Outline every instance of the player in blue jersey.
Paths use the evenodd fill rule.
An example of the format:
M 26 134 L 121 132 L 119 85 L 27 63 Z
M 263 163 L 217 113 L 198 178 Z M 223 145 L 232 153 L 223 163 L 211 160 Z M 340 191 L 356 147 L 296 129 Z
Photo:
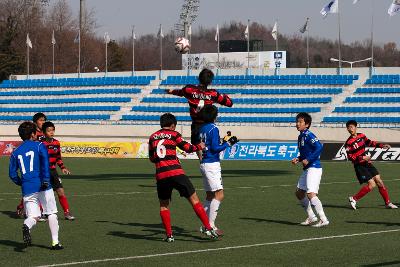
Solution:
M 31 122 L 23 122 L 18 129 L 19 135 L 24 142 L 11 154 L 9 168 L 9 177 L 16 185 L 21 186 L 25 212 L 27 217 L 24 221 L 22 229 L 24 242 L 26 246 L 31 246 L 31 229 L 34 227 L 41 216 L 40 204 L 42 204 L 43 210 L 43 214 L 47 216 L 52 239 L 52 250 L 59 250 L 63 248 L 58 239 L 59 225 L 57 215 L 57 207 L 53 191 L 50 183 L 49 160 L 46 146 L 40 142 L 36 141 L 36 125 Z M 18 174 L 18 169 L 20 174 Z
M 303 172 L 299 179 L 296 192 L 296 196 L 307 213 L 308 217 L 305 221 L 300 224 L 304 225 L 310 225 L 314 227 L 323 227 L 328 225 L 329 221 L 324 212 L 322 204 L 318 196 L 319 187 L 322 174 L 322 169 L 320 161 L 320 157 L 323 147 L 323 146 L 315 135 L 309 130 L 312 120 L 311 116 L 307 113 L 301 112 L 296 117 L 296 128 L 300 133 L 298 139 L 298 146 L 300 154 L 299 157 L 292 159 L 292 164 L 302 163 L 303 167 Z
M 213 105 L 206 105 L 202 111 L 202 116 L 204 123 L 201 127 L 199 132 L 201 141 L 205 143 L 205 148 L 203 151 L 202 158 L 200 166 L 200 170 L 202 174 L 204 188 L 206 192 L 206 199 L 204 205 L 204 207 L 207 213 L 211 227 L 220 235 L 222 235 L 222 231 L 215 226 L 215 222 L 220 204 L 224 197 L 223 187 L 220 162 L 220 153 L 230 146 L 235 145 L 238 141 L 236 137 L 232 136 L 221 144 L 220 139 L 219 130 L 215 124 L 218 113 L 217 107 Z M 200 231 L 205 231 L 202 227 Z

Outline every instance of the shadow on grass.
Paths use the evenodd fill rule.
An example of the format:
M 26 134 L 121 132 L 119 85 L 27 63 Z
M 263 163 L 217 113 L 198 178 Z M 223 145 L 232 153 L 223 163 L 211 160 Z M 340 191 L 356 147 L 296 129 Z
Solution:
M 105 181 L 110 180 L 130 180 L 151 179 L 155 180 L 155 173 L 111 173 L 109 174 L 98 174 L 76 175 L 69 175 L 64 177 L 65 179 L 88 180 L 92 181 L 105 180 Z M 247 177 L 260 176 L 264 177 L 269 176 L 277 176 L 291 174 L 294 172 L 282 170 L 258 170 L 252 169 L 228 170 L 230 169 L 222 171 L 224 178 L 235 177 Z M 191 175 L 187 175 L 192 179 L 202 179 L 202 176 L 198 174 Z
M 354 210 L 349 206 L 351 205 L 339 205 L 327 204 L 323 203 L 323 207 L 326 208 L 324 207 L 329 208 L 334 208 L 341 209 Z
M 299 223 L 292 222 L 288 221 L 280 220 L 274 220 L 259 218 L 254 218 L 244 217 L 239 218 L 243 220 L 248 220 L 258 222 L 263 222 L 272 223 L 288 225 L 299 225 Z
M 141 231 L 145 234 L 128 233 L 124 231 L 110 231 L 107 235 L 111 235 L 124 238 L 133 239 L 141 239 L 162 242 L 164 242 L 160 236 L 165 236 L 165 232 L 164 228 L 162 224 L 155 224 L 133 223 L 126 223 L 106 221 L 95 221 L 98 223 L 109 223 L 118 225 L 123 226 L 130 226 L 142 228 Z M 176 226 L 171 226 L 174 234 L 175 240 L 191 242 L 208 242 L 213 241 L 208 238 L 200 236 L 200 232 L 198 235 L 193 235 L 188 231 L 180 227 Z M 181 239 L 181 237 L 189 238 L 192 240 L 185 239 Z
M 395 261 L 385 262 L 378 263 L 372 264 L 359 265 L 362 267 L 371 267 L 388 266 L 398 266 L 400 265 L 400 261 L 398 260 Z
M 376 222 L 368 221 L 370 222 L 366 221 L 346 221 L 346 223 L 355 224 L 360 224 L 377 225 L 394 226 L 400 226 L 400 222 L 396 223 L 386 222 L 378 222 L 374 221 Z
M 18 216 L 15 211 L 0 211 L 0 213 L 1 213 L 9 217 L 9 218 L 16 219 L 20 219 L 22 218 Z
M 25 252 L 26 249 L 30 249 L 28 248 L 30 247 L 26 248 L 24 243 L 18 242 L 11 240 L 0 240 L 0 246 L 4 246 L 13 247 L 15 252 Z M 51 248 L 42 245 L 38 245 L 32 244 L 31 247 L 36 247 L 43 248 L 48 250 Z

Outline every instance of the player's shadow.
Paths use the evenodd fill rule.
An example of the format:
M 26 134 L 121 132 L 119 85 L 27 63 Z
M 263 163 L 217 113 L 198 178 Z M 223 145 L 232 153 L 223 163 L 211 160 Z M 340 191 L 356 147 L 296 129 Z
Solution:
M 265 171 L 267 170 L 247 169 L 242 169 L 238 170 L 223 170 L 222 172 L 224 177 L 228 177 L 247 176 L 245 177 L 254 176 L 264 176 L 262 177 L 269 176 L 275 176 L 292 174 L 294 173 L 293 171 L 279 170 L 271 170 Z
M 19 219 L 22 218 L 18 216 L 15 211 L 0 211 L 0 213 L 1 213 L 9 217 L 10 218 L 15 219 Z
M 324 202 L 323 207 L 326 208 L 324 207 L 329 208 L 343 209 L 352 210 L 352 208 L 348 205 L 342 205 L 326 204 Z
M 252 221 L 259 222 L 274 223 L 278 224 L 291 225 L 298 225 L 300 224 L 296 222 L 292 222 L 283 220 L 272 220 L 270 219 L 256 218 L 242 217 L 239 219 Z
M 388 266 L 398 266 L 400 265 L 400 261 L 398 260 L 395 261 L 385 262 L 378 263 L 372 264 L 359 265 L 362 267 L 371 267 Z
M 0 240 L 0 246 L 2 245 L 4 246 L 13 247 L 15 252 L 21 252 L 19 253 L 25 252 L 26 247 L 25 247 L 24 243 L 22 243 L 10 240 Z M 37 247 L 42 248 L 49 249 L 51 248 L 41 245 L 32 244 L 32 247 Z
M 355 224 L 360 224 L 377 225 L 384 225 L 389 227 L 392 226 L 400 226 L 400 222 L 396 223 L 386 222 L 367 221 L 345 221 L 346 223 Z
M 138 185 L 139 187 L 148 188 L 156 188 L 156 185 Z
M 127 174 L 128 173 L 123 173 L 103 174 L 98 174 L 78 175 L 72 175 L 64 176 L 64 179 L 89 180 L 89 181 L 104 180 L 134 180 L 139 179 L 137 180 L 144 179 L 155 179 L 155 178 L 154 174 L 144 173 L 133 173 L 134 172 Z
M 95 221 L 101 223 L 110 223 L 122 226 L 127 226 L 140 227 L 145 234 L 128 233 L 123 231 L 110 231 L 107 235 L 111 235 L 131 239 L 142 239 L 154 241 L 158 241 L 163 242 L 162 238 L 159 236 L 165 236 L 165 232 L 164 228 L 162 224 L 155 224 L 133 223 L 126 223 L 106 221 Z M 176 240 L 179 236 L 179 241 L 196 242 L 206 242 L 213 241 L 208 238 L 203 237 L 199 235 L 193 235 L 188 231 L 183 228 L 176 226 L 171 226 L 175 236 Z M 186 239 L 180 239 L 181 238 L 190 238 L 190 240 Z

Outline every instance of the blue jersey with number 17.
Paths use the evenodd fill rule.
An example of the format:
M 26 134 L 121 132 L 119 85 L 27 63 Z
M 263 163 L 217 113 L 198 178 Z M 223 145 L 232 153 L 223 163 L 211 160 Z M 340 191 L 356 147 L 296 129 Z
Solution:
M 10 158 L 9 169 L 9 177 L 14 183 L 22 187 L 22 195 L 24 196 L 41 191 L 41 186 L 42 182 L 47 182 L 50 186 L 45 190 L 51 189 L 50 181 L 49 164 L 48 152 L 46 147 L 42 142 L 27 140 L 22 143 L 17 149 L 15 149 Z M 21 177 L 17 174 L 19 169 Z

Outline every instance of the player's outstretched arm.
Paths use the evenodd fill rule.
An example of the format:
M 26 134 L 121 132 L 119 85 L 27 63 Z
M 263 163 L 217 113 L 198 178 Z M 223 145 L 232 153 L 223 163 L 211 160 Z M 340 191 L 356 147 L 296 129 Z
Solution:
M 221 105 L 229 107 L 232 107 L 233 106 L 233 102 L 229 96 L 225 94 L 220 94 L 218 91 L 216 97 L 215 101 Z
M 19 176 L 17 170 L 18 172 L 18 167 L 17 158 L 12 154 L 10 158 L 9 167 L 9 176 L 12 181 L 17 185 L 21 186 L 21 180 Z
M 182 136 L 179 133 L 176 138 L 176 143 L 178 147 L 179 148 L 187 153 L 191 153 L 194 152 L 199 151 L 205 148 L 204 142 L 197 145 L 193 145 L 183 140 Z

